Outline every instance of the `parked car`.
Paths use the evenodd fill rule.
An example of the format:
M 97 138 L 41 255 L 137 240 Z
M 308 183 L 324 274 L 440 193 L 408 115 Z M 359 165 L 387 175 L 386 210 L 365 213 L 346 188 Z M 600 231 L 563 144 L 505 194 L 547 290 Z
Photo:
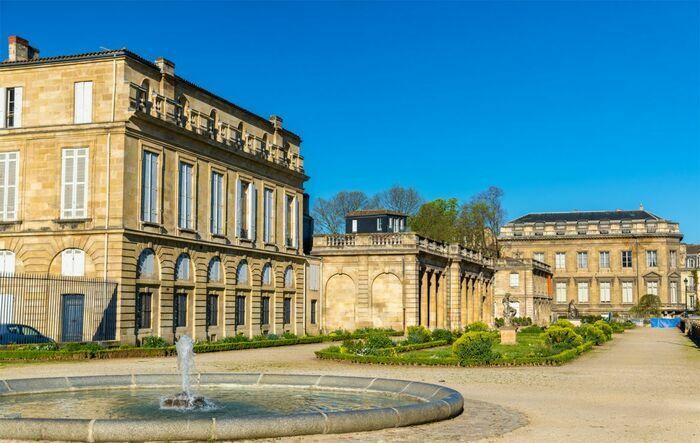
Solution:
M 29 326 L 20 324 L 0 324 L 0 345 L 21 344 L 32 344 L 51 343 L 55 340 L 45 336 L 35 329 Z

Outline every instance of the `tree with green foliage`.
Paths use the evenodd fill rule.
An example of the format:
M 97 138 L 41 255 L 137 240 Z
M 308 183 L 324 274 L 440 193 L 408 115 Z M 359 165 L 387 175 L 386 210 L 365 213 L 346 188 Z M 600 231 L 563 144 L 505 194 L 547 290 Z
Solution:
M 437 241 L 446 242 L 458 242 L 456 223 L 458 216 L 458 202 L 456 198 L 452 198 L 448 200 L 439 199 L 423 204 L 420 208 L 415 216 L 410 218 L 409 223 L 411 229 L 420 235 Z
M 660 299 L 657 295 L 651 294 L 644 294 L 640 299 L 638 303 L 630 309 L 630 313 L 646 319 L 660 314 L 660 309 L 661 303 Z

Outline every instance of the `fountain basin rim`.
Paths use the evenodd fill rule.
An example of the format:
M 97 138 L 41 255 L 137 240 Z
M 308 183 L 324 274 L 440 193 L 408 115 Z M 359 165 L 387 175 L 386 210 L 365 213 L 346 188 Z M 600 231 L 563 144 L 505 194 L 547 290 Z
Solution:
M 258 373 L 201 373 L 196 376 L 198 386 L 265 387 L 289 387 L 341 391 L 398 393 L 421 399 L 422 403 L 394 407 L 334 412 L 312 412 L 273 416 L 237 418 L 153 419 L 80 419 L 0 418 L 0 439 L 32 439 L 95 441 L 194 440 L 271 438 L 287 436 L 357 432 L 420 424 L 452 418 L 461 414 L 464 400 L 459 392 L 439 385 L 394 379 L 324 375 L 301 375 Z M 178 386 L 180 377 L 176 374 L 132 374 L 120 375 L 0 380 L 0 397 L 24 394 L 86 390 L 147 388 Z

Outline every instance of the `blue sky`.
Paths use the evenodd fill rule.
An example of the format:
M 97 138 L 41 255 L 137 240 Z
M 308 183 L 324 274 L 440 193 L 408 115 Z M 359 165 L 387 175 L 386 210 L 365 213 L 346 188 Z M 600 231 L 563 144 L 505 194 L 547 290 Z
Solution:
M 289 128 L 302 136 L 311 197 L 327 197 L 340 190 L 363 190 L 371 194 L 395 184 L 417 187 L 427 199 L 453 196 L 464 200 L 492 184 L 504 188 L 508 219 L 528 212 L 636 208 L 642 203 L 651 212 L 680 222 L 687 242 L 700 242 L 700 14 L 698 2 L 606 2 L 600 1 L 399 3 L 201 2 L 42 3 L 0 1 L 0 36 L 17 34 L 30 40 L 45 56 L 126 47 L 152 60 L 162 55 L 174 61 L 177 73 L 261 115 L 280 114 Z

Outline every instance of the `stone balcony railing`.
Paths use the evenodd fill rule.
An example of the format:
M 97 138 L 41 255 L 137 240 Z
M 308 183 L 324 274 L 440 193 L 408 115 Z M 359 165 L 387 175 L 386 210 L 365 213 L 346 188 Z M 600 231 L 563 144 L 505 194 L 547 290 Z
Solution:
M 335 251 L 368 251 L 366 252 L 391 250 L 422 251 L 444 256 L 456 257 L 488 266 L 494 266 L 494 260 L 478 252 L 464 247 L 458 244 L 451 244 L 435 241 L 410 232 L 402 233 L 384 233 L 340 234 L 316 235 L 313 239 L 313 251 L 317 252 L 321 251 L 325 253 Z
M 246 153 L 300 173 L 304 173 L 304 161 L 303 157 L 281 146 L 267 143 L 263 140 L 251 134 L 242 134 L 239 129 L 228 123 L 221 121 L 217 122 L 213 117 L 193 109 L 186 110 L 178 103 L 135 84 L 130 84 L 129 109 L 135 112 L 142 113 L 167 122 L 200 135 L 225 146 L 229 149 Z
M 502 227 L 499 237 L 506 239 L 517 239 L 523 237 L 530 238 L 562 236 L 566 237 L 579 236 L 609 236 L 632 235 L 680 235 L 679 224 L 666 221 L 642 222 L 631 222 L 611 221 L 609 222 L 559 222 L 537 223 L 530 222 L 526 223 L 510 223 Z

